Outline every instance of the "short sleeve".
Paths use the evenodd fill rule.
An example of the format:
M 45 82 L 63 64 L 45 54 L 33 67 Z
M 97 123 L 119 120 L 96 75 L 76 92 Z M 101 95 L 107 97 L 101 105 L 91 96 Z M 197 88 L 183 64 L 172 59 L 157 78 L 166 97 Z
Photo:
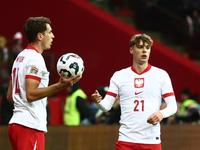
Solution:
M 29 61 L 28 62 L 26 68 L 26 78 L 29 78 L 34 79 L 40 81 L 41 81 L 41 79 L 43 75 L 44 71 L 45 73 L 46 71 L 45 63 L 43 58 L 39 57 L 38 59 L 33 59 Z
M 170 93 L 174 93 L 172 85 L 171 80 L 167 72 L 165 71 L 163 71 L 162 74 L 162 92 L 161 90 L 162 94 L 162 95 L 166 95 Z

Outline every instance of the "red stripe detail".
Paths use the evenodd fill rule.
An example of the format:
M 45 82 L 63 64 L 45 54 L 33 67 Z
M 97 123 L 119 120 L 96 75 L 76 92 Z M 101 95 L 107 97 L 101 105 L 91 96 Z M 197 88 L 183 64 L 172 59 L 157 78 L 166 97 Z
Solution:
M 134 69 L 133 64 L 131 67 L 132 71 L 139 75 L 140 75 L 147 72 L 151 69 L 151 65 L 149 63 L 147 67 L 143 72 L 139 73 Z
M 108 95 L 112 96 L 116 98 L 117 96 L 117 94 L 113 93 L 108 91 L 107 94 Z
M 30 75 L 26 75 L 26 77 L 24 78 L 34 79 L 40 82 L 41 80 L 42 79 L 36 76 Z
M 39 53 L 39 51 L 34 47 L 29 45 L 25 48 L 28 49 L 34 50 Z
M 171 96 L 175 96 L 174 92 L 169 93 L 163 94 L 163 98 L 165 98 Z

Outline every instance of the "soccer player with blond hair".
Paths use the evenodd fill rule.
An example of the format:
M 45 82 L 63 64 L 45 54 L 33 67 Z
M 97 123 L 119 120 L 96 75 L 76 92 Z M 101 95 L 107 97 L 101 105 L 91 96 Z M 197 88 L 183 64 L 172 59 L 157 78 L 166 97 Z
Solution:
M 170 78 L 167 72 L 162 69 L 150 65 L 148 62 L 150 56 L 151 48 L 153 44 L 151 37 L 145 34 L 136 34 L 131 38 L 130 43 L 130 47 L 129 51 L 133 57 L 133 64 L 129 67 L 115 72 L 111 78 L 109 87 L 108 91 L 106 95 L 103 99 L 97 90 L 92 94 L 92 98 L 96 103 L 100 109 L 106 112 L 111 109 L 117 97 L 121 98 L 120 99 L 121 115 L 120 122 L 119 137 L 116 146 L 115 150 L 161 150 L 160 127 L 160 123 L 162 119 L 168 117 L 172 115 L 177 111 L 177 107 L 175 95 L 173 89 Z M 167 105 L 167 107 L 162 110 L 160 110 L 162 99 L 164 99 Z

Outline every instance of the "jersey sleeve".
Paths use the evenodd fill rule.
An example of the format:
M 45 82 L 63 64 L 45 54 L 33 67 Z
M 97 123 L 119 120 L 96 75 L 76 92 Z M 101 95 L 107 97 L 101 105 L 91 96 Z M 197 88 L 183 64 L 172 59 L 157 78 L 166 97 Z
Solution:
M 174 114 L 175 112 L 176 114 L 177 109 L 177 105 L 175 96 L 172 85 L 171 80 L 167 72 L 164 71 L 162 75 L 162 96 L 165 101 L 167 105 L 168 106 L 164 109 L 159 111 L 162 113 L 163 117 L 164 118 L 168 117 Z
M 44 66 L 45 64 L 43 59 L 41 58 L 37 59 L 33 59 L 29 61 L 28 62 L 26 68 L 26 74 L 25 78 L 28 78 L 38 80 L 40 82 L 42 77 L 45 70 L 45 66 Z
M 97 105 L 101 110 L 105 112 L 109 111 L 112 107 L 118 95 L 118 89 L 119 89 L 116 82 L 115 81 L 115 73 L 111 79 L 110 78 L 110 83 L 108 91 L 106 95 L 103 100 L 99 103 Z
M 177 105 L 176 101 L 175 96 L 171 96 L 167 97 L 164 99 L 166 103 L 167 107 L 162 110 L 160 110 L 161 114 L 162 112 L 163 118 L 166 118 L 176 113 L 177 109 Z
M 161 90 L 163 98 L 170 96 L 174 96 L 174 93 L 172 85 L 171 80 L 167 72 L 163 71 L 162 74 L 162 80 L 161 78 L 162 82 L 162 90 L 161 88 L 162 92 Z

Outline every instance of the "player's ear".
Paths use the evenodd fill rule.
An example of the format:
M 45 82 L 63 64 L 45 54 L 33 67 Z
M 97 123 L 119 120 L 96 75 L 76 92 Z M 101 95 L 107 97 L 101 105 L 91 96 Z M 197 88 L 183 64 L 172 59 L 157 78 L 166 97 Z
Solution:
M 38 33 L 37 36 L 38 40 L 41 41 L 43 37 L 43 34 L 42 33 Z
M 130 46 L 129 50 L 132 55 L 133 53 L 133 48 L 131 47 Z

